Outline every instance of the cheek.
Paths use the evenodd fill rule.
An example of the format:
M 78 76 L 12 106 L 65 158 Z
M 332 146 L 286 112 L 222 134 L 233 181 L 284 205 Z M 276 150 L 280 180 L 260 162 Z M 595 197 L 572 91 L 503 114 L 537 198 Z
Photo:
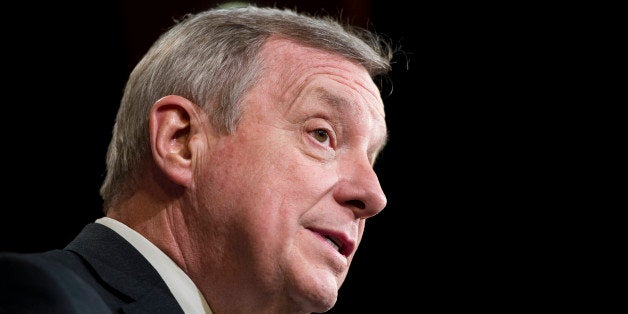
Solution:
M 303 182 L 294 182 L 302 176 L 293 176 L 297 168 L 286 152 L 285 148 L 274 149 L 266 143 L 246 142 L 231 141 L 215 147 L 204 168 L 199 173 L 199 182 L 204 185 L 200 197 L 205 199 L 203 203 L 210 207 L 220 206 L 223 215 L 233 216 L 234 219 L 243 219 L 248 222 L 268 221 L 274 217 L 281 208 L 288 206 L 286 197 L 294 192 L 297 187 L 301 186 Z
M 274 229 L 287 233 L 294 232 L 300 216 L 318 203 L 330 190 L 336 177 L 331 165 L 318 162 L 300 151 L 294 143 L 280 133 L 267 130 L 256 134 L 265 134 L 264 139 L 274 139 L 274 141 L 261 142 L 259 138 L 249 137 L 227 140 L 214 146 L 212 153 L 206 161 L 200 175 L 200 182 L 205 184 L 199 197 L 204 198 L 203 205 L 211 207 L 219 206 L 219 213 L 232 224 L 241 224 L 245 222 L 251 227 L 251 232 L 272 233 Z

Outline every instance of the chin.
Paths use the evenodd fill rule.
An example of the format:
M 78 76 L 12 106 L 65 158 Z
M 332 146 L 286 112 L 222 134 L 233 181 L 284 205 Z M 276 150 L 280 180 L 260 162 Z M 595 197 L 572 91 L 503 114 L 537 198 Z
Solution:
M 321 313 L 329 311 L 335 304 L 337 300 L 339 288 L 336 280 L 330 279 L 324 281 L 324 277 L 319 277 L 317 278 L 308 278 L 311 280 L 300 281 L 300 285 L 296 290 L 296 296 L 294 298 L 298 303 L 302 305 L 305 312 L 312 313 Z
M 321 313 L 329 311 L 335 304 L 337 300 L 338 292 L 336 289 L 333 293 L 334 294 L 329 294 L 323 297 L 317 299 L 317 302 L 314 304 L 312 312 L 317 313 Z

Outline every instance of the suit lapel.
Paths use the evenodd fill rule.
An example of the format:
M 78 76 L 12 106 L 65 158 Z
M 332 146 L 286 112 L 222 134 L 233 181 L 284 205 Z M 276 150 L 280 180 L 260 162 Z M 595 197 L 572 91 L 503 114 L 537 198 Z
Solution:
M 170 292 L 164 293 L 163 289 L 153 288 L 134 302 L 131 302 L 122 307 L 122 312 L 131 314 L 148 313 L 152 314 L 155 313 L 184 313 Z
M 127 313 L 183 313 L 181 308 L 163 280 L 149 262 L 129 243 L 114 231 L 105 226 L 95 223 L 89 223 L 81 232 L 66 248 L 84 257 L 87 262 L 91 264 L 102 280 L 125 296 L 127 305 L 122 308 Z

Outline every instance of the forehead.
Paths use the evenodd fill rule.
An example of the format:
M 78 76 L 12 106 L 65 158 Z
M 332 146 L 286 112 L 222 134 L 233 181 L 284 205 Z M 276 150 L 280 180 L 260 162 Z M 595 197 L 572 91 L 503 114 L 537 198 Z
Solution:
M 318 49 L 304 46 L 284 38 L 272 37 L 262 47 L 261 56 L 264 61 L 262 80 L 266 81 L 272 88 L 269 92 L 281 93 L 284 98 L 289 98 L 299 92 L 315 79 L 323 77 L 329 80 L 334 80 L 345 87 L 349 91 L 354 92 L 356 97 L 360 100 L 373 107 L 380 115 L 384 116 L 384 109 L 379 90 L 364 67 L 341 56 Z
M 304 111 L 309 112 L 325 109 L 339 117 L 353 121 L 344 121 L 345 125 L 350 124 L 361 127 L 364 136 L 368 136 L 374 147 L 368 149 L 379 152 L 386 141 L 386 129 L 384 107 L 379 90 L 364 67 L 341 56 L 317 49 L 303 46 L 292 41 L 280 38 L 271 38 L 263 47 L 261 55 L 264 61 L 265 67 L 263 71 L 261 84 L 266 86 L 265 90 L 274 96 L 277 100 L 278 109 L 284 113 Z
M 364 67 L 339 55 L 319 49 L 304 46 L 291 40 L 279 37 L 270 37 L 262 48 L 261 54 L 262 58 L 265 62 L 267 72 L 271 77 L 276 74 L 274 78 L 279 80 L 274 83 L 299 83 L 310 75 L 317 73 L 335 75 L 339 78 L 347 80 L 358 85 L 363 88 L 375 98 L 381 102 L 379 98 L 379 90 Z

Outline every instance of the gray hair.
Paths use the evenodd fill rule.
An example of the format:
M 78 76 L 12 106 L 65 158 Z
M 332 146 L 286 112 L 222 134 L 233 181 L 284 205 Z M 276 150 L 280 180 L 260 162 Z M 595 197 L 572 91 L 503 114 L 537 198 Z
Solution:
M 148 117 L 152 104 L 165 95 L 181 95 L 201 107 L 207 114 L 212 124 L 218 131 L 226 133 L 234 132 L 241 113 L 240 102 L 245 93 L 255 84 L 261 71 L 261 62 L 258 57 L 261 47 L 270 36 L 280 36 L 304 45 L 337 54 L 363 65 L 373 78 L 386 75 L 391 69 L 392 51 L 390 45 L 377 34 L 362 28 L 345 25 L 330 17 L 317 17 L 286 9 L 250 6 L 230 9 L 214 9 L 188 15 L 160 36 L 132 71 L 126 84 L 114 127 L 106 158 L 107 173 L 100 190 L 104 203 L 104 211 L 122 201 L 135 190 L 144 164 L 150 157 Z

